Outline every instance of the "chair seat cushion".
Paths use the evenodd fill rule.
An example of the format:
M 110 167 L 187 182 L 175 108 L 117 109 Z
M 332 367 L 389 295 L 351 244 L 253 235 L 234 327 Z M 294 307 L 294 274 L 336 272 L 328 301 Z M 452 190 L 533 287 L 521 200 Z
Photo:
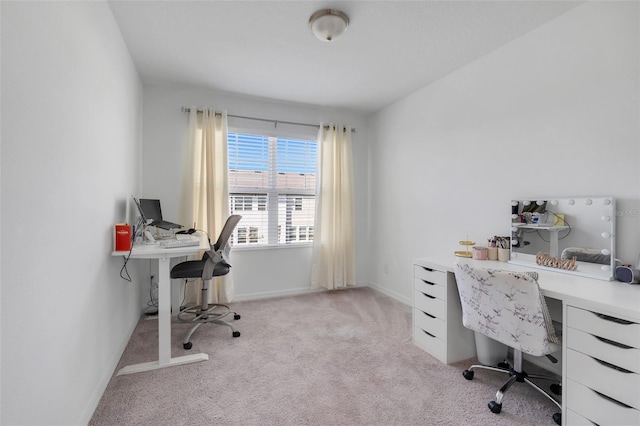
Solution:
M 206 259 L 201 260 L 187 261 L 178 264 L 172 268 L 170 275 L 171 279 L 190 278 L 201 278 Z M 231 267 L 223 262 L 219 262 L 214 266 L 213 276 L 220 276 L 228 274 Z

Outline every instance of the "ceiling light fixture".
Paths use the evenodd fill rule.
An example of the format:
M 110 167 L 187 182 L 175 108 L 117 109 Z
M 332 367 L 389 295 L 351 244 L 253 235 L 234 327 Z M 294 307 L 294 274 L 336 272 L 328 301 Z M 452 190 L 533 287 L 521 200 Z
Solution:
M 313 34 L 320 40 L 326 42 L 334 41 L 338 37 L 347 30 L 349 23 L 349 17 L 342 11 L 334 9 L 322 9 L 312 14 L 309 20 L 309 26 Z

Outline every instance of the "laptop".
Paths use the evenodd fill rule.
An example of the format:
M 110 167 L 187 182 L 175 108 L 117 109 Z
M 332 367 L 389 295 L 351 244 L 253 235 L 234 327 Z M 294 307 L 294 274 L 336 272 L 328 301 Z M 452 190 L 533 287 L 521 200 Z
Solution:
M 143 219 L 146 223 L 150 221 L 149 225 L 168 230 L 182 228 L 182 225 L 163 220 L 161 209 L 160 200 L 154 199 L 141 199 L 137 200 L 133 198 Z

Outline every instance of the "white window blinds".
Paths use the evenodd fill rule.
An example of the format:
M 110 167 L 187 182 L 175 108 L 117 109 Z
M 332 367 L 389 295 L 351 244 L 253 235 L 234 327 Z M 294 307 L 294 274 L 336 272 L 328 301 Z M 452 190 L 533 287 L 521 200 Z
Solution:
M 317 146 L 316 140 L 308 140 L 229 132 L 228 141 L 230 196 L 230 205 L 233 213 L 241 214 L 243 218 L 234 236 L 234 245 L 266 245 L 308 243 L 313 241 L 315 202 Z

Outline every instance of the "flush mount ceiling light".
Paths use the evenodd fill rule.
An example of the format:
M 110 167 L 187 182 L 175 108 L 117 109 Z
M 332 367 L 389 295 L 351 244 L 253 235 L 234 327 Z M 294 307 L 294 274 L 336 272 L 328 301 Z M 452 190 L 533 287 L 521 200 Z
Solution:
M 349 23 L 349 18 L 344 12 L 334 9 L 323 9 L 314 13 L 309 20 L 309 26 L 313 34 L 320 40 L 326 42 L 330 42 L 334 40 L 347 30 Z

